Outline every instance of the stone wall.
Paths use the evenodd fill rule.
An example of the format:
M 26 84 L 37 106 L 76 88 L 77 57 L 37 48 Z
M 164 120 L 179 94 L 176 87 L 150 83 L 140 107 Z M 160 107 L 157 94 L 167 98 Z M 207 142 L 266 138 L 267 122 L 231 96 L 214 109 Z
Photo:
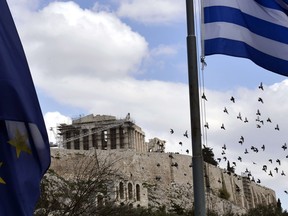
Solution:
M 113 166 L 121 172 L 122 179 L 126 186 L 130 182 L 133 186 L 133 193 L 136 194 L 135 189 L 136 184 L 141 185 L 141 200 L 136 205 L 156 207 L 164 206 L 168 209 L 176 204 L 186 209 L 191 209 L 193 205 L 192 158 L 191 156 L 169 153 L 161 153 L 153 152 L 141 153 L 130 150 L 112 150 L 108 151 L 102 150 L 96 150 L 99 160 L 105 158 L 115 162 Z M 229 174 L 224 170 L 212 165 L 205 164 L 206 193 L 207 199 L 206 198 L 207 207 L 211 208 L 220 213 L 231 211 L 238 213 L 244 213 L 248 209 L 254 207 L 258 204 L 267 204 L 276 202 L 275 192 L 243 177 L 235 175 Z M 71 177 L 70 173 L 74 173 L 71 165 L 75 157 L 91 155 L 95 151 L 58 150 L 52 149 L 52 161 L 51 168 L 57 172 L 65 178 Z M 219 190 L 225 187 L 230 196 L 228 201 L 219 198 Z M 119 181 L 115 179 L 115 198 L 119 190 Z

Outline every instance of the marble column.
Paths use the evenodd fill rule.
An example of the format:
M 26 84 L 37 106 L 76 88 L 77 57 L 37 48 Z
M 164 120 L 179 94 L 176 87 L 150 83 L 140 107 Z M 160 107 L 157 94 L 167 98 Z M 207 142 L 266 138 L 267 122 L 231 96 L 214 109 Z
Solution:
M 120 149 L 120 128 L 116 128 L 116 149 Z

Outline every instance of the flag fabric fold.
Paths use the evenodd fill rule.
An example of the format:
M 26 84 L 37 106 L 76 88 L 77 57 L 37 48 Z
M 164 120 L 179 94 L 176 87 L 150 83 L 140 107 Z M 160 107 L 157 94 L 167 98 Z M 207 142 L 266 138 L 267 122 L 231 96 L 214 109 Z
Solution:
M 48 138 L 46 129 L 36 92 L 25 55 L 20 39 L 6 0 L 0 0 L 0 96 L 1 100 L 0 107 L 0 206 L 0 216 L 29 216 L 33 215 L 34 209 L 40 194 L 40 182 L 44 174 L 49 167 L 50 163 L 50 151 Z
M 238 57 L 248 58 L 258 65 L 270 71 L 283 75 L 288 76 L 288 5 L 282 0 L 204 0 L 204 19 L 205 33 L 204 38 L 205 56 L 215 54 L 223 54 Z

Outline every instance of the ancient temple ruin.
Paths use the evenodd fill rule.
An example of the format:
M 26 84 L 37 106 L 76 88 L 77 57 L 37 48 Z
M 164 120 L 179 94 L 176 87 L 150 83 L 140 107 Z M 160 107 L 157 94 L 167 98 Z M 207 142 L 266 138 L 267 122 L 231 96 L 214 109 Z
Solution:
M 114 116 L 106 115 L 93 115 L 93 114 L 82 117 L 72 121 L 72 124 L 61 124 L 58 128 L 62 137 L 62 141 L 63 147 L 67 149 L 84 150 L 96 149 L 107 150 L 117 149 L 120 150 L 126 150 L 130 149 L 139 152 L 147 152 L 148 150 L 147 146 L 145 143 L 145 134 L 140 127 L 136 125 L 130 117 L 130 113 L 123 119 L 118 119 Z

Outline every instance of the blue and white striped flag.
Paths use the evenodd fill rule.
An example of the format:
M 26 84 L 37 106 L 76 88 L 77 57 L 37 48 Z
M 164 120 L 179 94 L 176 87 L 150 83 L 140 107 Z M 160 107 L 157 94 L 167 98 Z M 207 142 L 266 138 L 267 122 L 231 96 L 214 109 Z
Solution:
M 248 58 L 258 65 L 270 71 L 283 75 L 288 76 L 288 0 L 204 0 L 205 46 L 205 55 L 219 54 L 223 54 L 232 56 Z

